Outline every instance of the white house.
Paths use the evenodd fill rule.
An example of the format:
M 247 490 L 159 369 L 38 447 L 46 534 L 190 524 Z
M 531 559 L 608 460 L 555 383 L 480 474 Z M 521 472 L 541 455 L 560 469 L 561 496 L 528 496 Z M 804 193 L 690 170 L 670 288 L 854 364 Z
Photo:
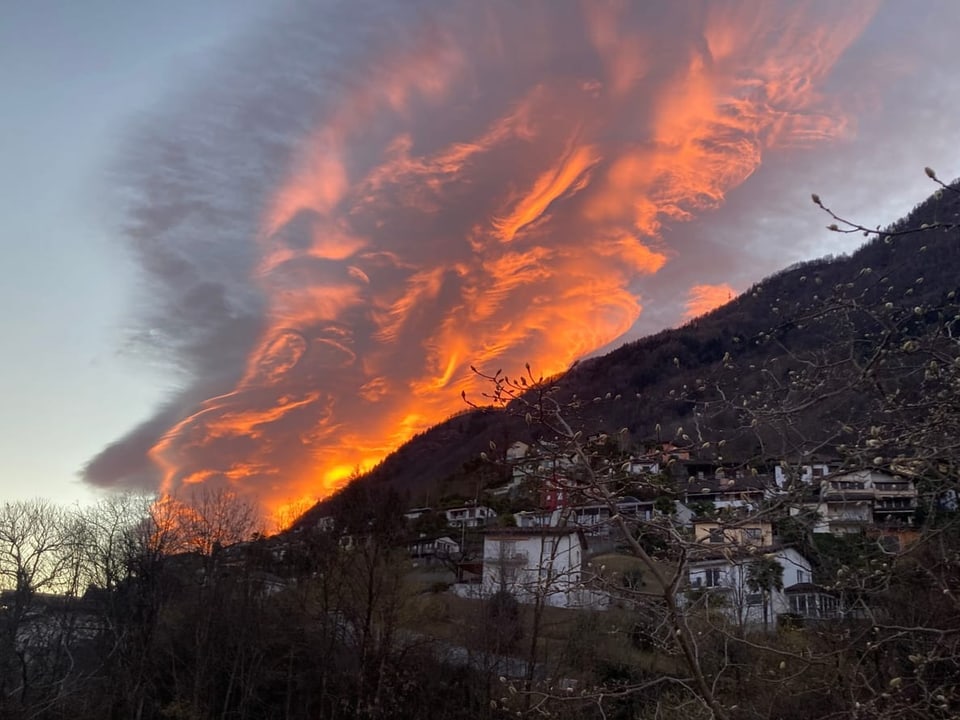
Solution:
M 612 529 L 610 507 L 604 503 L 594 503 L 564 508 L 562 507 L 519 512 L 514 514 L 516 525 L 521 528 L 556 527 L 566 523 L 582 530 L 589 536 L 609 536 Z M 630 521 L 649 522 L 662 515 L 654 501 L 642 501 L 630 496 L 616 499 L 616 507 L 618 512 Z M 693 512 L 679 501 L 672 501 L 676 511 L 671 515 L 676 524 L 686 527 L 690 525 L 694 516 Z
M 782 568 L 782 587 L 770 589 L 766 611 L 766 617 L 771 624 L 775 624 L 778 615 L 793 612 L 788 591 L 794 585 L 812 583 L 812 569 L 810 561 L 793 548 L 771 549 L 765 552 L 758 547 L 752 552 L 719 551 L 689 562 L 690 603 L 721 611 L 733 621 L 741 625 L 763 623 L 765 614 L 763 593 L 750 588 L 751 565 L 774 561 Z
M 587 546 L 583 533 L 575 528 L 498 528 L 486 532 L 484 538 L 482 594 L 488 596 L 501 592 L 509 592 L 521 602 L 531 603 L 540 598 L 548 605 L 564 607 L 603 607 L 607 598 L 583 587 L 585 558 Z
M 610 505 L 603 502 L 596 502 L 572 507 L 567 510 L 569 522 L 579 527 L 589 535 L 609 535 L 611 531 L 611 519 L 612 515 Z M 615 502 L 616 513 L 628 519 L 647 522 L 651 521 L 658 513 L 652 500 L 640 500 L 631 496 L 617 498 Z
M 627 464 L 626 471 L 633 475 L 655 475 L 659 474 L 661 470 L 661 466 L 660 462 L 646 458 L 632 458 Z
M 776 486 L 781 489 L 788 485 L 794 480 L 798 480 L 802 483 L 809 485 L 818 485 L 821 480 L 829 476 L 831 471 L 828 463 L 812 463 L 793 466 L 778 464 L 774 469 L 774 477 Z
M 460 552 L 460 544 L 447 535 L 439 537 L 422 537 L 408 544 L 408 549 L 412 558 L 427 563 L 457 556 Z
M 448 524 L 453 527 L 464 527 L 471 528 L 484 526 L 489 522 L 496 518 L 496 512 L 492 509 L 486 506 L 478 505 L 470 505 L 462 507 L 447 509 L 445 513 Z
M 546 509 L 542 510 L 531 510 L 514 513 L 514 520 L 518 528 L 536 528 L 555 527 L 560 524 L 561 513 L 560 509 Z

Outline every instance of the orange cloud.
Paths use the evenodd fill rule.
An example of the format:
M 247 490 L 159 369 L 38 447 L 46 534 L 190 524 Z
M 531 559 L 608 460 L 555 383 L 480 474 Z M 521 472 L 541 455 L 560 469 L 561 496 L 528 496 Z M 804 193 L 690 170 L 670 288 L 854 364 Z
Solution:
M 692 286 L 689 291 L 685 307 L 686 311 L 683 317 L 688 320 L 704 315 L 732 300 L 738 294 L 732 287 L 727 284 L 711 285 L 704 284 Z
M 701 12 L 664 6 L 659 26 L 642 4 L 585 2 L 576 23 L 548 3 L 538 10 L 507 5 L 481 11 L 469 3 L 452 6 L 409 36 L 399 34 L 353 56 L 293 153 L 280 181 L 269 189 L 253 240 L 251 278 L 263 305 L 258 337 L 228 390 L 186 411 L 150 450 L 171 491 L 183 483 L 228 482 L 275 510 L 332 493 L 358 469 L 368 469 L 414 434 L 462 409 L 460 390 L 475 390 L 469 366 L 517 368 L 527 361 L 551 375 L 622 336 L 641 317 L 641 283 L 677 256 L 664 229 L 717 206 L 776 148 L 825 140 L 845 133 L 849 120 L 824 96 L 823 83 L 843 51 L 861 32 L 875 4 L 835 5 L 824 16 L 805 3 L 731 2 L 705 4 Z M 696 317 L 728 301 L 736 292 L 720 283 L 691 288 L 685 318 Z M 536 13 L 538 23 L 518 22 L 515 13 Z
M 600 159 L 591 147 L 575 147 L 559 161 L 557 165 L 543 173 L 537 178 L 531 190 L 517 201 L 513 210 L 506 217 L 494 219 L 494 226 L 500 239 L 506 242 L 512 241 L 520 230 L 541 218 L 551 204 L 563 195 L 583 188 L 588 181 L 584 174 Z

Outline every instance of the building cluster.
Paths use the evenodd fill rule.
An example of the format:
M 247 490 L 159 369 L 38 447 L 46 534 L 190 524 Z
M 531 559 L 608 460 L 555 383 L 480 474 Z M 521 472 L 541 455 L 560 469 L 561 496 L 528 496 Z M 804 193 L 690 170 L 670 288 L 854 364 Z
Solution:
M 609 499 L 593 484 L 583 483 L 574 459 L 516 442 L 505 454 L 512 471 L 508 482 L 491 491 L 492 497 L 508 499 L 535 485 L 536 507 L 500 515 L 479 502 L 442 511 L 451 530 L 482 530 L 480 561 L 470 560 L 475 576 L 454 586 L 454 591 L 469 596 L 508 592 L 522 602 L 540 601 L 556 606 L 602 608 L 623 601 L 630 593 L 614 587 L 591 562 L 598 556 L 624 554 L 623 530 L 669 528 L 687 549 L 684 584 L 686 601 L 722 611 L 742 623 L 770 622 L 770 618 L 789 616 L 811 620 L 829 619 L 853 612 L 835 592 L 814 583 L 813 565 L 800 551 L 775 533 L 775 528 L 792 518 L 816 534 L 869 534 L 893 552 L 915 539 L 914 521 L 921 499 L 914 480 L 879 470 L 847 471 L 828 463 L 772 464 L 768 472 L 744 471 L 731 465 L 693 460 L 669 447 L 620 464 L 617 485 L 630 491 Z M 439 556 L 450 562 L 467 556 L 465 538 L 452 533 L 419 539 L 409 546 L 414 559 L 427 562 Z M 406 515 L 412 520 L 430 510 L 417 507 Z

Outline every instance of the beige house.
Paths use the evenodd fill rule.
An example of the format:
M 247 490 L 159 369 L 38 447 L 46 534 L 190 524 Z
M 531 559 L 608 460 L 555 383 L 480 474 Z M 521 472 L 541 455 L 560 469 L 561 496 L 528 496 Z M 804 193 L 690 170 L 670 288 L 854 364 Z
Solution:
M 769 547 L 774 544 L 773 529 L 771 522 L 756 520 L 746 520 L 738 522 L 724 522 L 714 519 L 694 520 L 694 538 L 696 542 L 710 547 L 741 546 Z

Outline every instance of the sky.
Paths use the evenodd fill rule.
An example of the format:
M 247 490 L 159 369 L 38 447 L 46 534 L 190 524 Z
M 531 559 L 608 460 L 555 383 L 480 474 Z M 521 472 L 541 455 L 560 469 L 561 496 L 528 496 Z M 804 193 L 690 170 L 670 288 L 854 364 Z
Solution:
M 462 409 L 461 390 L 475 391 L 470 367 L 561 371 L 574 361 L 705 312 L 793 262 L 852 250 L 860 238 L 829 233 L 809 194 L 816 192 L 836 211 L 872 226 L 895 220 L 934 189 L 922 171 L 929 164 L 946 178 L 959 174 L 960 91 L 949 61 L 960 5 L 950 0 L 890 1 L 541 2 L 209 0 L 205 2 L 39 1 L 8 4 L 0 30 L 2 267 L 0 302 L 6 351 L 0 360 L 1 501 L 39 496 L 81 503 L 107 492 L 228 487 L 273 513 L 325 496 L 414 434 Z

